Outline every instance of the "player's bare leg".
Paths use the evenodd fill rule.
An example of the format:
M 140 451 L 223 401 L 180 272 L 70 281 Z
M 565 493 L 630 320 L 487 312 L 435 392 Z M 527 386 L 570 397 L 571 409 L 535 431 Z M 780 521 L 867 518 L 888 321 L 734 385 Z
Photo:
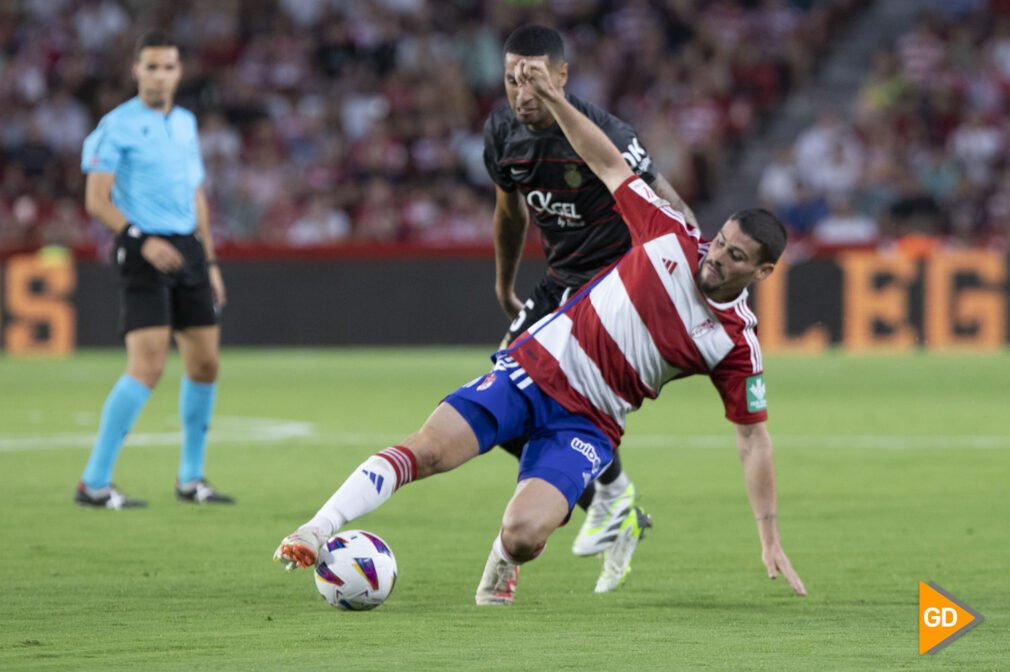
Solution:
M 551 533 L 563 523 L 569 512 L 566 497 L 553 485 L 544 480 L 535 477 L 520 481 L 503 517 L 502 528 L 493 545 L 475 595 L 477 605 L 508 605 L 513 603 L 518 580 L 519 566 L 535 558 L 542 552 Z
M 315 566 L 320 547 L 327 539 L 349 522 L 379 507 L 400 487 L 412 481 L 454 469 L 479 454 L 478 441 L 469 424 L 452 406 L 444 403 L 438 406 L 421 428 L 398 445 L 379 452 L 357 467 L 312 519 L 284 539 L 273 556 L 288 569 Z

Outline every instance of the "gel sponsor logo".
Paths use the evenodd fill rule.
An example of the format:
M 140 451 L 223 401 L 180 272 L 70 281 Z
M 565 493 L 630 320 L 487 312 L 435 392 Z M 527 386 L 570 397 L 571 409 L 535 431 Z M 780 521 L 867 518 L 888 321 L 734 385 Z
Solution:
M 552 193 L 533 190 L 527 194 L 526 200 L 530 208 L 539 213 L 543 213 L 558 216 L 558 226 L 564 228 L 571 228 L 585 226 L 581 216 L 577 211 L 575 203 L 569 202 L 554 201 Z
M 594 446 L 576 437 L 570 443 L 572 449 L 586 457 L 592 465 L 592 471 L 595 472 L 601 467 L 601 461 Z

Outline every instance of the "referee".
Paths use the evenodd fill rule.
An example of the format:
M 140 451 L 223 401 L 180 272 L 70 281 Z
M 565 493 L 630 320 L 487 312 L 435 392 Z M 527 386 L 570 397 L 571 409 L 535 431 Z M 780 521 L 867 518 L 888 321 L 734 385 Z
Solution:
M 114 509 L 145 506 L 147 502 L 127 497 L 112 484 L 112 472 L 123 442 L 163 372 L 173 334 L 185 367 L 179 399 L 182 434 L 181 459 L 175 489 L 178 500 L 196 503 L 232 503 L 234 499 L 215 490 L 204 478 L 206 437 L 214 404 L 219 363 L 219 331 L 215 309 L 225 304 L 225 291 L 210 232 L 207 200 L 201 186 L 205 175 L 194 114 L 172 103 L 182 72 L 178 46 L 166 33 L 152 30 L 138 40 L 132 72 L 138 86 L 138 95 L 105 115 L 83 144 L 82 169 L 86 174 L 86 210 L 116 234 L 115 255 L 121 294 L 120 324 L 127 350 L 127 368 L 106 399 L 95 443 L 74 497 L 78 505 Z

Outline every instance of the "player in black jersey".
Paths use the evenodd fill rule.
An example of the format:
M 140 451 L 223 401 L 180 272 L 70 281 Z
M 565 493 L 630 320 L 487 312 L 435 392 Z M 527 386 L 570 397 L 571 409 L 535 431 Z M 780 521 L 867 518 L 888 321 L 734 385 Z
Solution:
M 617 261 L 630 247 L 630 233 L 615 209 L 612 195 L 576 153 L 547 109 L 527 87 L 518 85 L 513 72 L 518 59 L 544 59 L 557 87 L 563 87 L 569 75 L 562 38 L 556 30 L 531 24 L 514 30 L 504 45 L 505 86 L 508 103 L 491 113 L 484 126 L 484 163 L 497 188 L 494 218 L 496 258 L 496 295 L 511 323 L 502 347 L 559 306 L 602 269 Z M 630 569 L 630 559 L 643 528 L 651 524 L 636 504 L 635 488 L 623 471 L 616 451 L 613 462 L 594 484 L 590 483 L 578 503 L 588 514 L 571 550 L 578 555 L 604 554 L 604 570 L 597 585 L 597 593 L 616 588 Z M 569 94 L 566 98 L 604 131 L 621 151 L 631 168 L 696 226 L 693 213 L 666 180 L 654 173 L 652 160 L 629 125 L 605 111 Z M 539 228 L 548 265 L 546 273 L 524 304 L 516 295 L 514 283 L 531 215 Z M 520 458 L 525 442 L 515 441 L 502 448 Z

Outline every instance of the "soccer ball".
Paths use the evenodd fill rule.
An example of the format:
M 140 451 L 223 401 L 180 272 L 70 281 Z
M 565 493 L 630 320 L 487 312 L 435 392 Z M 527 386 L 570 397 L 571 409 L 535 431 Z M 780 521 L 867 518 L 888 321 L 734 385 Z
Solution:
M 397 577 L 397 566 L 395 558 L 389 546 L 377 535 L 363 530 L 348 530 L 339 532 L 328 540 L 321 550 L 314 577 L 318 591 L 327 602 L 337 609 L 355 611 L 371 610 L 380 605 L 389 597 L 395 585 Z

